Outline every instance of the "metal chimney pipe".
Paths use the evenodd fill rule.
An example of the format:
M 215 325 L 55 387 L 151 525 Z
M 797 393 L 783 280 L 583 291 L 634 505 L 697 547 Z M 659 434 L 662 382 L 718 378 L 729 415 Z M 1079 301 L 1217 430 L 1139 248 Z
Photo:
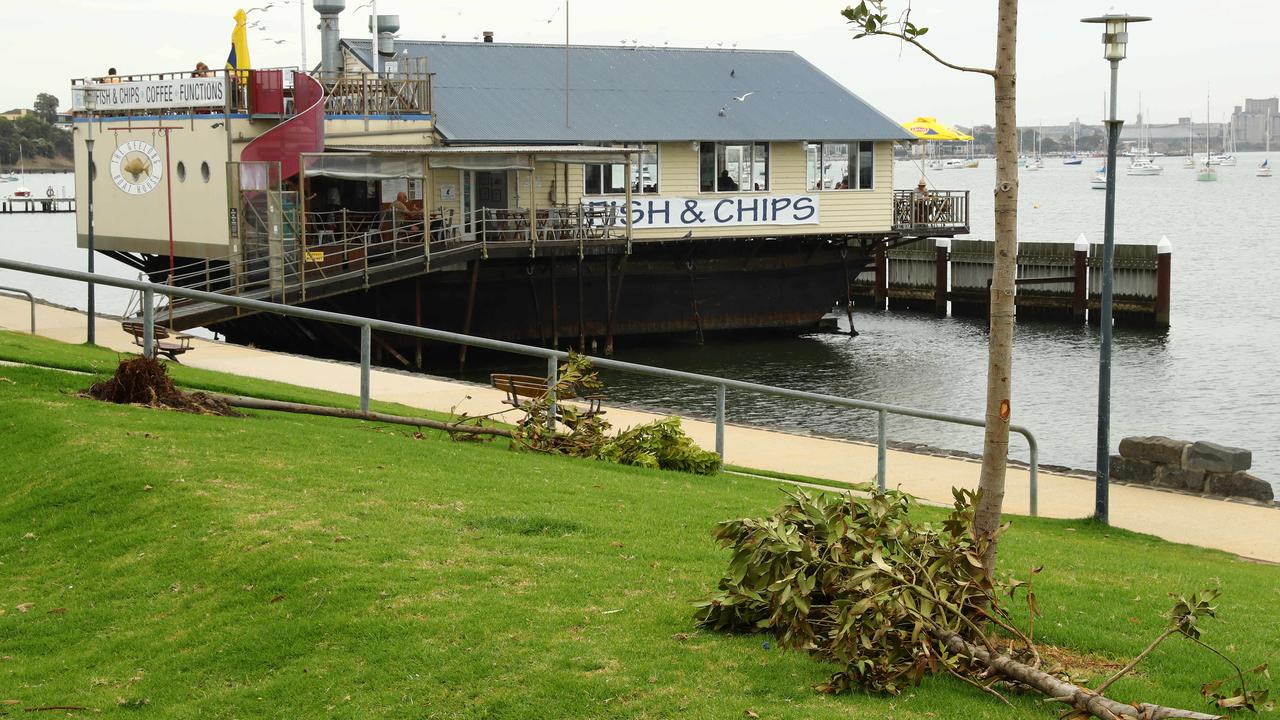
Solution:
M 488 43 L 494 43 L 494 31 L 483 31 L 483 42 Z
M 345 9 L 345 0 L 314 0 L 313 7 L 321 16 L 320 28 L 321 32 L 321 72 L 324 79 L 332 81 L 342 69 L 340 46 L 339 14 Z

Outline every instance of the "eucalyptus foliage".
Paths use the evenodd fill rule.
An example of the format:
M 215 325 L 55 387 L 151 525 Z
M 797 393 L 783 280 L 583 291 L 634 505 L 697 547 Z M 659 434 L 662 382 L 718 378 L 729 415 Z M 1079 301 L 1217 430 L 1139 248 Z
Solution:
M 987 540 L 972 536 L 973 492 L 956 488 L 954 509 L 940 525 L 911 520 L 912 499 L 904 493 L 861 487 L 869 496 L 809 494 L 800 489 L 789 493 L 789 500 L 769 517 L 731 520 L 717 524 L 714 534 L 719 543 L 732 551 L 728 573 L 720 580 L 716 596 L 697 604 L 696 621 L 708 628 L 743 632 L 770 631 L 782 646 L 809 651 L 844 666 L 821 689 L 835 693 L 855 687 L 894 695 L 926 673 L 954 669 L 967 661 L 948 652 L 937 631 L 947 631 L 975 640 L 983 637 L 978 625 L 1001 613 L 995 597 L 1012 587 L 989 578 L 981 559 Z
M 701 448 L 683 431 L 679 418 L 670 417 L 628 429 L 616 435 L 610 435 L 611 425 L 599 414 L 581 413 L 574 405 L 556 403 L 557 398 L 580 397 L 599 393 L 604 387 L 588 359 L 572 352 L 567 361 L 560 367 L 556 385 L 545 394 L 521 404 L 526 416 L 517 423 L 513 436 L 516 446 L 538 452 L 599 459 L 620 464 L 709 475 L 718 471 L 721 464 L 719 455 Z M 552 412 L 558 413 L 558 426 L 551 422 Z

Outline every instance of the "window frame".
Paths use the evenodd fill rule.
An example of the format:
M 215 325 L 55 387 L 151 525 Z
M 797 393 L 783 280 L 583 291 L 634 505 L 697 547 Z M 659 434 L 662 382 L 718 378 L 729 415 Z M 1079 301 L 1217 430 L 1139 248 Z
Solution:
M 661 194 L 662 185 L 660 176 L 661 164 L 661 144 L 657 142 L 634 143 L 622 147 L 639 148 L 638 161 L 633 163 L 633 173 L 638 181 L 632 191 L 632 195 L 656 196 Z M 625 181 L 620 190 L 614 191 L 606 191 L 604 185 L 604 174 L 603 169 L 607 166 L 620 165 L 624 167 L 623 173 L 625 174 L 625 163 L 583 163 L 583 197 L 605 197 L 624 196 L 627 191 Z M 646 191 L 643 175 L 645 166 L 644 157 L 649 154 L 648 147 L 652 147 L 654 182 L 654 190 Z M 599 186 L 595 189 L 588 187 L 591 166 L 601 168 Z
M 876 166 L 876 140 L 847 140 L 845 141 L 805 141 L 805 169 L 806 173 L 805 184 L 807 192 L 871 192 L 877 189 L 875 180 Z M 812 181 L 811 171 L 815 169 L 810 162 L 810 148 L 817 146 L 818 174 L 822 175 L 822 168 L 824 152 L 823 147 L 827 145 L 844 145 L 851 150 L 845 155 L 852 187 L 840 188 L 811 187 Z M 866 152 L 870 159 L 869 173 L 870 181 L 868 187 L 861 187 L 863 144 L 867 144 L 871 147 Z M 825 180 L 821 183 L 825 186 Z
M 709 141 L 698 143 L 698 188 L 700 194 L 759 193 L 772 192 L 772 141 Z M 726 169 L 720 166 L 721 149 L 727 146 L 738 146 L 749 148 L 747 154 L 749 167 L 748 174 L 752 180 L 750 188 L 743 189 L 740 182 L 737 190 L 717 190 L 717 182 L 721 171 Z M 702 166 L 703 147 L 712 147 L 711 156 L 713 161 L 711 189 L 703 189 Z M 764 152 L 765 179 L 764 188 L 759 190 L 754 189 L 756 154 L 757 148 L 763 148 Z

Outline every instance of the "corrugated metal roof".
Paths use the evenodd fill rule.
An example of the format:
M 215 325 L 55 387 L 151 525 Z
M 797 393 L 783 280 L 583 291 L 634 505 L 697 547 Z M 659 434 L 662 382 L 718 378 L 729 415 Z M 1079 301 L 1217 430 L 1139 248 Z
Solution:
M 497 43 L 463 43 L 397 40 L 395 52 L 427 58 L 429 70 L 435 74 L 433 103 L 438 131 L 453 142 L 571 142 L 727 140 L 912 140 L 905 130 L 794 52 L 776 51 L 572 46 L 570 51 L 571 127 L 565 125 L 565 54 L 563 46 Z M 368 66 L 370 42 L 366 40 L 342 40 L 357 57 Z

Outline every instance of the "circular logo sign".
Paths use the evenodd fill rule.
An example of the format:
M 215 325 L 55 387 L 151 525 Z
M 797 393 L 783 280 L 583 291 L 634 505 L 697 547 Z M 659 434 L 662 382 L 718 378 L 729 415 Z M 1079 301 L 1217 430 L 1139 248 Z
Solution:
M 154 189 L 162 179 L 163 167 L 161 159 L 155 148 L 145 141 L 133 140 L 120 145 L 111 156 L 110 170 L 113 181 L 121 191 L 131 195 L 139 195 L 147 193 Z

